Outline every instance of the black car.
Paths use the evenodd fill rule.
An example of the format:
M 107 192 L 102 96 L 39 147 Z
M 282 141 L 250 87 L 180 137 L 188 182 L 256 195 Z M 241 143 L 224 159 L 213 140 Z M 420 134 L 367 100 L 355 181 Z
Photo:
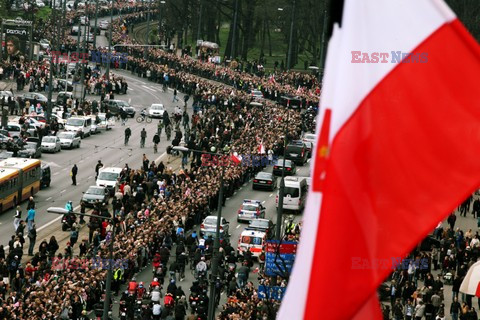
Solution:
M 135 115 L 135 109 L 128 104 L 127 102 L 120 100 L 108 100 L 102 102 L 102 105 L 105 106 L 112 115 L 119 115 L 121 110 L 123 109 L 127 114 L 129 116 L 133 118 Z
M 290 160 L 285 160 L 285 176 L 290 175 L 294 175 L 296 172 L 296 166 L 294 162 Z M 282 175 L 283 165 L 284 160 L 283 159 L 279 159 L 274 163 L 273 170 L 273 174 L 277 176 L 281 176 Z
M 128 105 L 129 106 L 122 106 L 121 109 L 126 112 L 127 116 L 133 118 L 134 118 L 135 114 L 136 113 L 134 108 L 133 107 Z
M 286 107 L 288 107 L 294 109 L 301 109 L 302 107 L 302 100 L 300 97 L 296 96 L 282 96 L 280 99 L 280 104 Z
M 287 145 L 285 153 L 286 155 L 286 159 L 294 161 L 297 165 L 301 165 L 302 166 L 307 162 L 308 158 L 308 151 L 306 146 L 304 142 L 299 140 L 295 141 L 293 141 Z
M 248 228 L 248 229 L 257 230 L 263 231 L 267 233 L 267 238 L 270 239 L 274 238 L 275 226 L 271 220 L 267 219 L 257 218 L 259 219 L 254 219 L 250 221 Z
M 95 34 L 99 35 L 101 34 L 101 30 L 100 27 L 91 26 L 90 28 L 90 32 L 93 34 L 97 33 Z
M 27 158 L 40 158 L 42 154 L 40 145 L 38 143 L 30 141 L 27 141 L 25 145 L 24 144 L 23 149 L 19 150 L 17 154 L 18 157 Z
M 275 176 L 271 173 L 264 172 L 261 172 L 257 173 L 253 180 L 252 188 L 253 190 L 260 189 L 268 189 L 273 191 L 276 188 L 277 184 L 277 180 Z

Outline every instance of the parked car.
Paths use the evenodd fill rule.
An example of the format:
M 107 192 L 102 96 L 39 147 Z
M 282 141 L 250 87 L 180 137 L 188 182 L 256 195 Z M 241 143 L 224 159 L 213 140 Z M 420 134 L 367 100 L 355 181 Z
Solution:
M 268 189 L 273 191 L 276 188 L 277 184 L 277 180 L 275 176 L 271 173 L 265 172 L 258 172 L 254 178 L 253 180 L 252 187 L 253 190 L 262 189 Z
M 42 152 L 54 152 L 52 153 L 59 152 L 61 149 L 61 143 L 59 137 L 53 136 L 46 136 L 42 138 L 41 146 Z
M 0 133 L 0 147 L 1 149 L 5 149 L 7 148 L 7 144 L 13 140 L 11 137 L 5 135 Z
M 149 116 L 152 118 L 163 118 L 163 115 L 165 111 L 165 108 L 163 104 L 153 104 L 148 108 L 147 112 L 148 116 Z
M 87 190 L 87 191 L 83 193 L 82 200 L 84 204 L 88 207 L 93 207 L 95 203 L 99 202 L 103 203 L 107 203 L 109 199 L 109 194 L 110 194 L 107 188 L 99 186 L 90 186 Z
M 40 47 L 45 50 L 48 50 L 49 49 L 51 45 L 49 40 L 45 39 L 41 39 L 39 42 Z
M 79 133 L 71 131 L 67 132 L 68 131 L 64 131 L 57 134 L 58 138 L 60 139 L 62 149 L 63 148 L 67 148 L 71 149 L 75 148 L 79 148 L 81 143 L 81 138 Z
M 99 26 L 101 30 L 107 30 L 109 27 L 109 22 L 105 20 L 101 20 L 99 23 Z
M 28 92 L 21 95 L 20 98 L 23 102 L 28 101 L 30 101 L 31 105 L 35 100 L 37 103 L 41 103 L 45 105 L 46 105 L 48 101 L 48 98 L 44 95 L 40 93 Z
M 17 154 L 18 157 L 27 158 L 40 158 L 42 153 L 41 147 L 39 146 L 37 142 L 31 141 L 27 141 L 25 145 L 24 144 L 23 149 L 19 150 Z
M 101 102 L 103 106 L 104 105 L 112 115 L 118 115 L 120 114 L 120 110 L 122 109 L 126 112 L 129 117 L 133 118 L 135 115 L 135 109 L 132 107 L 126 102 L 122 100 L 109 100 Z
M 105 130 L 107 131 L 112 129 L 115 125 L 115 119 L 113 118 L 107 119 L 105 113 L 98 113 L 97 115 L 100 121 L 97 125 L 98 129 L 101 130 Z

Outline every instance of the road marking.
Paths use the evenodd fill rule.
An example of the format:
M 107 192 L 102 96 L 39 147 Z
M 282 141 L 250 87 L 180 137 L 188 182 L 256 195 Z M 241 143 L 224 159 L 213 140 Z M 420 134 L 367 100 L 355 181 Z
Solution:
M 90 176 L 86 179 L 88 180 L 92 178 L 94 176 Z
M 273 193 L 268 196 L 270 197 L 274 196 L 273 195 Z
M 66 189 L 65 189 L 60 192 L 61 193 L 67 192 L 66 191 Z
M 54 162 L 47 162 L 45 163 L 53 167 L 62 167 Z
M 131 98 L 129 98 L 128 101 L 129 105 L 131 102 Z
M 81 163 L 84 161 L 84 160 L 83 159 L 78 162 Z
M 62 171 L 68 170 L 67 169 L 67 168 L 63 168 Z
M 239 225 L 241 224 L 237 225 L 236 229 L 240 228 L 241 225 Z
M 234 194 L 235 195 L 238 193 L 235 191 Z
M 59 174 L 59 172 L 57 172 L 53 174 L 55 176 Z
M 262 204 L 266 203 L 265 202 L 265 201 L 266 200 L 262 201 Z
M 52 199 L 52 197 L 48 197 L 45 201 L 48 201 Z
M 156 92 L 157 91 L 145 85 L 142 85 L 142 87 L 150 91 Z

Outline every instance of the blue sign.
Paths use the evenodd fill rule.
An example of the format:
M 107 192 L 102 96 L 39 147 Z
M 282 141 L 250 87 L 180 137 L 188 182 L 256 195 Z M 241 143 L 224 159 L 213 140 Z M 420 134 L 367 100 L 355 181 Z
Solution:
M 265 276 L 282 276 L 289 275 L 291 272 L 295 258 L 296 250 L 297 246 L 297 242 L 293 241 L 282 241 L 279 245 L 279 241 L 275 240 L 269 240 L 267 244 L 265 252 Z
M 268 286 L 260 285 L 258 288 L 258 297 L 261 299 L 273 299 L 278 301 L 282 300 L 284 296 L 286 291 L 286 287 L 274 286 Z

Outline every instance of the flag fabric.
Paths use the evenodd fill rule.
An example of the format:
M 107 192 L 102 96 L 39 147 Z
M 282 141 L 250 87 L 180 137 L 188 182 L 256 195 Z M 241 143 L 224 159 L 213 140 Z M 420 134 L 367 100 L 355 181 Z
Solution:
M 262 141 L 261 141 L 257 149 L 258 153 L 260 154 L 264 154 L 266 153 L 265 150 L 264 146 Z
M 480 261 L 478 261 L 470 267 L 464 279 L 461 284 L 459 291 L 463 293 L 468 294 L 474 296 L 480 297 Z
M 242 160 L 242 156 L 240 154 L 239 156 L 237 152 L 235 152 L 231 155 L 231 159 L 235 165 L 236 165 L 240 164 Z
M 375 0 L 344 0 L 340 24 L 335 24 L 328 49 L 317 128 L 317 141 L 312 158 L 314 174 L 304 214 L 304 223 L 293 272 L 277 319 L 382 319 L 376 292 L 377 288 L 392 271 L 392 262 L 404 257 L 431 231 L 480 185 L 480 163 L 475 152 L 480 148 L 480 92 L 477 84 L 480 71 L 480 51 L 478 45 L 447 6 L 439 0 L 393 1 Z

